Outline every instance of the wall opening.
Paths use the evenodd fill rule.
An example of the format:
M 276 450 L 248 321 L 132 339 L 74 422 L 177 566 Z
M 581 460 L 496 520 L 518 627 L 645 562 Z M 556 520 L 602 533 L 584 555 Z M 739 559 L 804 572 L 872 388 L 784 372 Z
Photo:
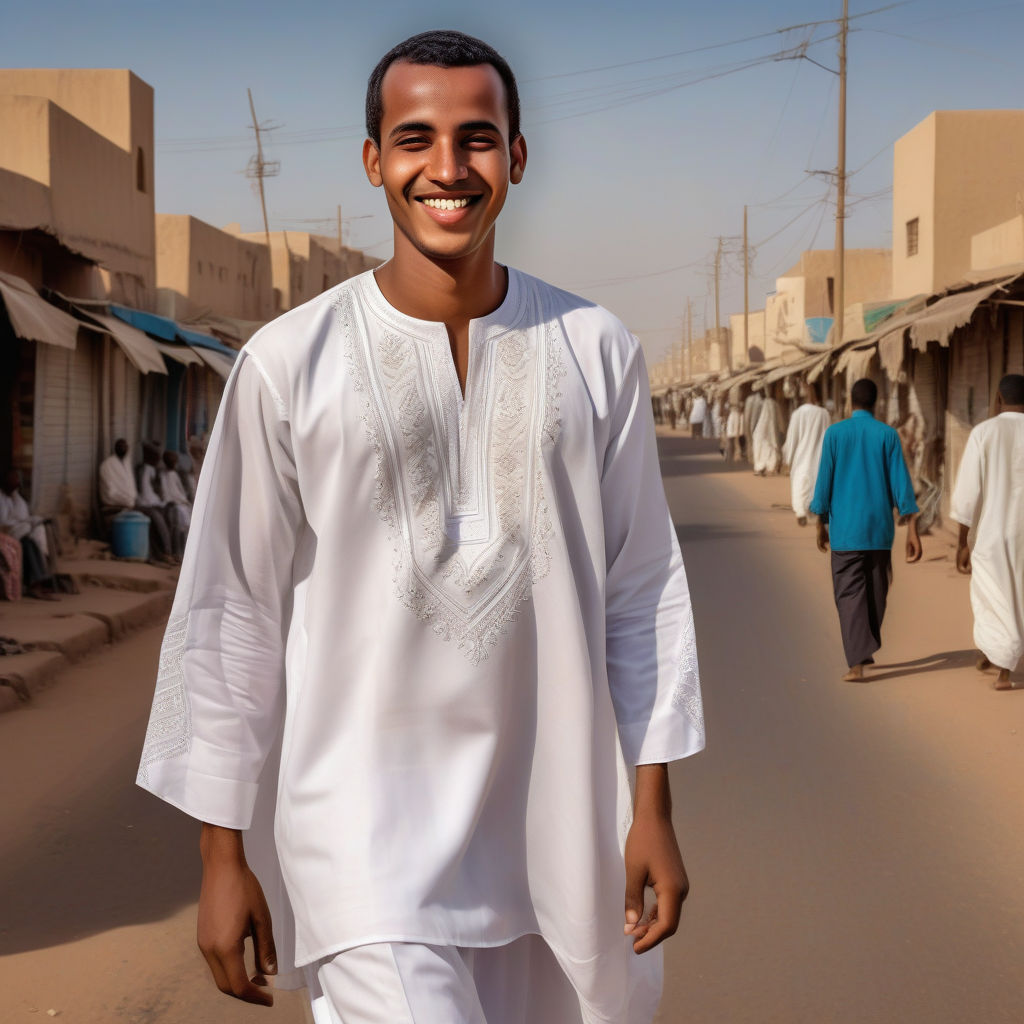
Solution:
M 147 193 L 147 180 L 145 154 L 143 149 L 140 145 L 136 151 L 136 184 L 137 190 L 143 193 Z
M 908 257 L 916 255 L 919 250 L 919 218 L 914 218 L 906 222 L 906 253 Z

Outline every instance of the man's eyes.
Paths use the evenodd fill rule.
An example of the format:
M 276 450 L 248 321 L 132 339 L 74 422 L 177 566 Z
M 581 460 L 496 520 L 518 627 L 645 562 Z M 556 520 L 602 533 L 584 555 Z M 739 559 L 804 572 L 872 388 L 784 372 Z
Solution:
M 462 140 L 461 145 L 468 148 L 477 149 L 493 148 L 498 144 L 496 139 L 488 135 L 477 134 L 469 136 Z M 409 149 L 427 147 L 433 142 L 429 137 L 418 135 L 401 137 L 395 142 L 396 146 Z

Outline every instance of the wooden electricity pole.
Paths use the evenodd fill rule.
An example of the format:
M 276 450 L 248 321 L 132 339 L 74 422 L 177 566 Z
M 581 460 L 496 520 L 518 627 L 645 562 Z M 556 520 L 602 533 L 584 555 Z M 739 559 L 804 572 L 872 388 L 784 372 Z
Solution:
M 838 123 L 838 153 L 836 179 L 837 198 L 836 203 L 836 230 L 833 308 L 834 322 L 833 343 L 837 346 L 843 343 L 845 303 L 845 230 L 846 158 L 846 108 L 847 72 L 848 0 L 843 0 L 843 14 L 840 26 L 839 41 L 839 100 Z
M 265 200 L 264 177 L 274 176 L 279 173 L 280 165 L 277 161 L 265 161 L 263 155 L 261 133 L 264 130 L 257 119 L 251 89 L 247 90 L 257 149 L 257 153 L 250 161 L 247 170 L 247 176 L 257 181 L 264 225 L 266 242 L 269 253 L 271 247 L 268 220 Z
M 748 207 L 744 204 L 743 223 L 743 251 L 744 273 L 744 356 L 746 365 L 750 364 L 749 345 L 749 255 L 748 232 Z
M 687 300 L 687 330 L 686 353 L 686 380 L 692 380 L 693 374 L 693 355 L 692 348 L 693 342 L 692 319 L 692 301 L 689 297 Z
M 341 205 L 337 204 L 337 231 L 339 254 L 342 252 L 342 222 Z

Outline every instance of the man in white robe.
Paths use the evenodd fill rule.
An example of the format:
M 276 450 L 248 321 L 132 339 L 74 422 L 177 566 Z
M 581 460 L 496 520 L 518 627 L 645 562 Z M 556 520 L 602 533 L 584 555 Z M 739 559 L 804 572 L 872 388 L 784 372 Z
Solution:
M 956 562 L 959 571 L 971 574 L 970 592 L 974 621 L 974 640 L 981 653 L 978 667 L 982 672 L 994 667 L 999 671 L 994 686 L 1000 691 L 1014 688 L 1010 676 L 1024 654 L 1024 375 L 1012 374 L 1001 378 L 997 399 L 997 415 L 977 425 L 971 432 L 961 462 L 951 504 L 951 515 L 960 525 Z M 975 531 L 973 550 L 968 542 L 971 529 Z
M 705 423 L 709 420 L 708 403 L 702 392 L 698 390 L 693 398 L 693 402 L 688 416 L 692 437 L 705 437 Z M 711 436 L 710 429 L 707 436 Z
M 173 530 L 180 530 L 187 534 L 191 519 L 192 503 L 187 494 L 178 469 L 178 453 L 168 450 L 163 453 L 162 460 L 163 465 L 159 469 L 159 478 L 161 494 L 164 499 L 170 525 Z
M 152 561 L 175 564 L 180 558 L 183 548 L 180 541 L 176 543 L 165 502 L 161 492 L 159 469 L 160 455 L 158 445 L 146 442 L 143 446 L 143 462 L 139 469 L 136 508 L 150 519 L 150 544 Z
M 745 446 L 745 452 L 748 462 L 753 466 L 754 458 L 754 434 L 759 418 L 764 399 L 759 387 L 757 390 L 752 390 L 747 396 L 743 406 Z
M 5 473 L 0 485 L 0 529 L 20 544 L 22 551 L 22 575 L 25 591 L 29 596 L 43 600 L 56 600 L 54 575 L 57 569 L 55 541 L 51 540 L 50 522 L 44 517 L 32 514 L 28 503 L 20 492 L 21 476 L 19 471 L 12 468 Z
M 762 476 L 776 473 L 779 468 L 781 454 L 779 441 L 782 433 L 781 411 L 777 402 L 770 392 L 765 391 L 757 416 L 753 434 L 753 472 Z
M 791 419 L 782 453 L 783 462 L 790 467 L 791 495 L 791 504 L 798 523 L 804 527 L 807 523 L 808 511 L 813 495 L 821 454 L 824 435 L 831 421 L 829 413 L 819 404 L 815 387 L 810 383 L 805 383 L 805 401 L 794 413 Z
M 675 930 L 688 884 L 671 823 L 666 763 L 702 749 L 704 737 L 692 615 L 684 568 L 662 488 L 642 349 L 617 319 L 593 304 L 494 262 L 494 221 L 526 162 L 512 71 L 490 47 L 457 32 L 436 32 L 409 39 L 383 58 L 369 81 L 364 162 L 370 183 L 384 189 L 395 226 L 395 257 L 381 268 L 345 282 L 263 328 L 243 349 L 227 384 L 198 489 L 187 550 L 164 646 L 139 783 L 203 822 L 199 941 L 219 988 L 249 1002 L 269 1003 L 264 976 L 301 968 L 319 1020 L 432 1021 L 460 1024 L 651 1024 L 660 992 L 660 941 Z M 243 939 L 255 944 L 255 981 L 242 959 Z M 643 908 L 647 886 L 654 888 L 657 910 Z

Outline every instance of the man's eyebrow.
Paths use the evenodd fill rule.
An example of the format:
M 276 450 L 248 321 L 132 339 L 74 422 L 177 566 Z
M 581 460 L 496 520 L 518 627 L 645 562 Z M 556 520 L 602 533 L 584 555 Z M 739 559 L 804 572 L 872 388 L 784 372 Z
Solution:
M 500 134 L 500 130 L 498 126 L 492 122 L 485 120 L 478 120 L 461 123 L 459 127 L 461 131 L 466 131 L 489 130 Z
M 402 133 L 410 131 L 429 132 L 434 130 L 433 126 L 425 122 L 403 122 L 393 128 L 389 134 L 390 139 Z

